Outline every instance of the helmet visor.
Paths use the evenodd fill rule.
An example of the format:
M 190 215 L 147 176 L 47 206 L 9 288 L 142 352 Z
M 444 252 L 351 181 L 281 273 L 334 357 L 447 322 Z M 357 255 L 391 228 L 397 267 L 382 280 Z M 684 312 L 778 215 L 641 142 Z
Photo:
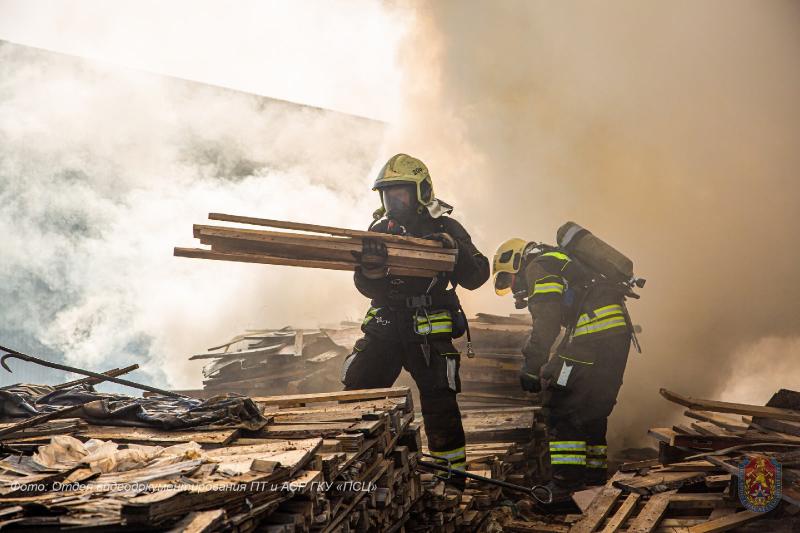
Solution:
M 494 282 L 495 292 L 499 295 L 504 295 L 509 293 L 514 282 L 515 274 L 508 272 L 500 272 L 496 274 Z
M 416 206 L 416 186 L 412 184 L 404 183 L 381 188 L 381 193 L 383 204 L 389 216 L 402 216 L 412 212 Z

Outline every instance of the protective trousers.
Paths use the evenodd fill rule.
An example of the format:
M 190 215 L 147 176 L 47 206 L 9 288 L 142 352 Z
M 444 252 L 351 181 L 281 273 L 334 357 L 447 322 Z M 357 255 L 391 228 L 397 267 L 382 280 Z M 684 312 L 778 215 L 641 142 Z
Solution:
M 456 395 L 460 390 L 458 371 L 460 359 L 449 338 L 441 341 L 433 340 L 429 341 L 430 355 L 430 367 L 426 363 L 420 343 L 391 338 L 382 338 L 368 333 L 357 342 L 353 351 L 345 360 L 342 372 L 342 380 L 346 390 L 391 387 L 404 367 L 411 375 L 419 390 L 424 425 L 430 454 L 440 458 L 439 463 L 448 463 L 454 468 L 464 470 L 466 461 L 465 450 L 465 436 Z
M 577 347 L 570 347 L 566 354 L 554 356 L 543 368 L 541 375 L 552 382 L 546 391 L 543 404 L 548 420 L 550 460 L 554 484 L 571 491 L 583 484 L 603 484 L 607 476 L 607 420 L 613 409 L 621 385 L 631 340 L 626 333 L 595 340 Z

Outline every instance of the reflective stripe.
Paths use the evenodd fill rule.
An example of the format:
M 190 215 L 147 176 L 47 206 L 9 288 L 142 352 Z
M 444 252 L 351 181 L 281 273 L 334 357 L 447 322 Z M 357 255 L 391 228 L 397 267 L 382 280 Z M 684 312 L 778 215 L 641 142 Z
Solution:
M 550 451 L 566 450 L 567 451 L 586 451 L 586 441 L 552 441 L 549 445 Z
M 448 324 L 433 324 L 429 325 L 425 324 L 424 327 L 418 325 L 417 329 L 417 333 L 423 335 L 435 333 L 452 333 L 452 323 Z
M 617 304 L 605 306 L 594 310 L 592 313 L 595 316 L 591 317 L 588 313 L 581 314 L 575 326 L 582 326 L 606 318 L 617 315 L 624 317 L 623 309 L 621 305 Z
M 438 459 L 447 459 L 451 460 L 456 459 L 465 458 L 465 447 L 462 447 L 451 450 L 445 451 L 435 451 L 431 450 L 429 454 L 434 456 Z
M 362 321 L 362 325 L 367 325 L 377 314 L 380 309 L 380 308 L 371 307 L 366 314 L 364 320 Z
M 560 260 L 568 262 L 572 260 L 567 256 L 567 255 L 560 252 L 551 251 L 543 254 L 542 253 L 541 257 L 553 257 Z
M 587 455 L 605 456 L 607 452 L 607 445 L 588 445 L 586 451 L 587 449 Z
M 586 466 L 586 458 L 584 455 L 560 454 L 551 455 L 551 464 L 554 465 L 564 464 Z
M 588 468 L 594 468 L 603 469 L 607 468 L 607 463 L 605 459 L 587 458 L 585 463 Z
M 451 315 L 449 311 L 443 311 L 430 314 L 426 316 L 424 314 L 416 316 L 416 324 L 415 329 L 417 334 L 424 335 L 439 333 L 452 333 L 453 329 L 453 323 Z
M 573 335 L 575 337 L 599 332 L 619 327 L 627 327 L 627 323 L 624 317 L 620 316 L 621 317 L 614 317 L 594 323 L 576 328 Z
M 451 467 L 454 469 L 459 470 L 465 470 L 466 464 L 466 462 L 460 462 L 456 463 L 451 463 Z
M 552 293 L 558 294 L 562 294 L 564 290 L 564 285 L 560 283 L 556 282 L 551 282 L 547 283 L 535 283 L 534 288 L 532 295 Z

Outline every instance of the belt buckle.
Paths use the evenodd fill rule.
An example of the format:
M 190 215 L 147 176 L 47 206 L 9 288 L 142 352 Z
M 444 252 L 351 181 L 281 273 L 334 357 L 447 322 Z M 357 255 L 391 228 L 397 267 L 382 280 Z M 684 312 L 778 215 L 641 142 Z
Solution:
M 406 306 L 409 308 L 414 309 L 426 307 L 430 307 L 432 304 L 432 297 L 428 294 L 417 296 L 411 296 L 406 298 Z

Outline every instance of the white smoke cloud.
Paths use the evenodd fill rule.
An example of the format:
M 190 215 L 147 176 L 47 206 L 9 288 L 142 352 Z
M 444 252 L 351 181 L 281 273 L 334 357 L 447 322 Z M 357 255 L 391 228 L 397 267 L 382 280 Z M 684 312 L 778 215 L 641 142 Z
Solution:
M 360 315 L 365 301 L 354 290 L 348 273 L 212 262 L 172 257 L 173 245 L 194 246 L 191 223 L 204 223 L 208 212 L 215 211 L 365 228 L 376 199 L 368 193 L 369 171 L 377 160 L 384 126 L 372 121 L 107 66 L 8 44 L 0 44 L 0 227 L 2 242 L 0 332 L 22 343 L 19 349 L 46 347 L 51 355 L 62 353 L 68 363 L 100 370 L 139 362 L 151 383 L 185 388 L 199 385 L 200 369 L 185 359 L 247 327 L 317 324 Z

